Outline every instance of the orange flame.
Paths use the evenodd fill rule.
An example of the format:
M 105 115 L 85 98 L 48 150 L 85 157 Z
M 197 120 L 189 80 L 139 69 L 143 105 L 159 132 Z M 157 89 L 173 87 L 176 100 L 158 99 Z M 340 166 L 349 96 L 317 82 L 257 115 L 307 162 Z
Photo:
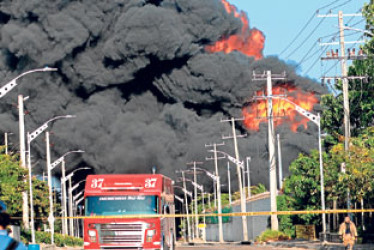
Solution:
M 249 25 L 249 21 L 247 15 L 242 11 L 239 12 L 236 7 L 227 2 L 227 0 L 221 0 L 226 10 L 230 15 L 232 12 L 235 17 L 240 19 L 242 23 L 242 30 L 238 33 L 222 39 L 216 42 L 215 44 L 206 46 L 206 50 L 211 53 L 220 52 L 229 53 L 236 50 L 241 52 L 246 55 L 255 57 L 256 60 L 263 58 L 262 51 L 264 47 L 265 38 L 263 34 L 260 30 L 254 29 L 250 29 Z
M 292 132 L 297 132 L 297 128 L 301 125 L 306 129 L 309 121 L 308 119 L 302 116 L 296 111 L 295 106 L 291 103 L 281 99 L 273 98 L 273 108 L 274 126 L 276 127 L 284 123 L 288 123 L 290 125 Z M 315 104 L 318 103 L 318 98 L 314 94 L 302 92 L 301 90 L 295 87 L 287 85 L 273 87 L 273 95 L 284 95 L 285 89 L 287 94 L 287 99 L 296 104 L 302 108 L 308 111 L 312 111 Z M 259 100 L 259 101 L 251 103 L 251 105 L 244 107 L 242 111 L 245 120 L 244 121 L 245 126 L 250 130 L 259 130 L 260 123 L 267 122 L 267 100 Z M 260 90 L 257 94 L 260 96 L 265 95 Z

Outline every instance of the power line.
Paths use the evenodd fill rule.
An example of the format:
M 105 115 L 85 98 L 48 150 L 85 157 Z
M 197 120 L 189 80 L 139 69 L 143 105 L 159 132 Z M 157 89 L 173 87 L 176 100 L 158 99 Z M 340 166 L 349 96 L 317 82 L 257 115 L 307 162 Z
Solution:
M 336 9 L 347 4 L 348 3 L 352 1 L 353 0 L 348 0 L 343 3 L 339 5 L 338 5 L 331 9 L 332 10 Z
M 336 0 L 318 9 L 319 10 L 321 10 L 331 6 L 332 5 L 342 0 Z
M 343 0 L 335 0 L 317 9 L 308 20 L 300 30 L 295 36 L 289 44 L 281 51 L 279 55 L 281 55 L 290 48 L 301 35 L 306 29 L 312 21 L 316 13 L 317 13 L 322 10 L 331 6 Z M 340 6 L 344 5 L 353 0 L 349 0 L 333 8 L 334 9 Z M 318 27 L 320 25 L 319 23 Z M 287 59 L 289 57 L 288 55 Z
M 279 55 L 281 55 L 290 48 L 293 44 L 303 32 L 311 22 L 313 19 L 315 15 L 315 14 L 314 12 L 307 22 L 302 28 L 296 35 L 293 40 L 289 43 L 289 45 L 284 48 L 280 53 Z
M 325 19 L 326 18 L 322 18 L 320 22 L 317 25 L 301 43 L 290 53 L 288 55 L 286 58 L 287 59 L 291 56 L 303 46 L 304 44 L 315 32 L 323 22 Z

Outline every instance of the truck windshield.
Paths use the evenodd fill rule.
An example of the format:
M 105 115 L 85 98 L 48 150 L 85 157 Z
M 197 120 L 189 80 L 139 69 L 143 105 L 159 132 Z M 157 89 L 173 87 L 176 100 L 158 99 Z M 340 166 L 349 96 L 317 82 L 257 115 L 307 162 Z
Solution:
M 86 216 L 99 215 L 116 215 L 139 214 L 157 214 L 157 196 L 91 196 L 86 198 L 85 212 Z

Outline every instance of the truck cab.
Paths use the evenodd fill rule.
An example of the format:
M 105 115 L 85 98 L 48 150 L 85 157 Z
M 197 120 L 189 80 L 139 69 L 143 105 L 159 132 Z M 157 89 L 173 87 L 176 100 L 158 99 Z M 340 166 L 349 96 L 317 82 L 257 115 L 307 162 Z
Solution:
M 132 174 L 130 175 L 91 175 L 87 176 L 85 191 L 85 209 L 84 230 L 84 249 L 174 249 L 175 241 L 175 219 L 171 217 L 164 217 L 165 214 L 175 214 L 174 200 L 173 181 L 169 178 L 162 175 L 152 174 Z

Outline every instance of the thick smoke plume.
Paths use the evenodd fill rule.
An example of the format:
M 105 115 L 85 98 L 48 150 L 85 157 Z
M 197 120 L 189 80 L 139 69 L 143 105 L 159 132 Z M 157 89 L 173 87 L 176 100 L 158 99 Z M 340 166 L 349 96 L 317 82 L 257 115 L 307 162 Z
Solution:
M 221 118 L 242 116 L 242 105 L 257 91 L 264 89 L 265 83 L 252 81 L 252 71 L 271 70 L 276 73 L 286 72 L 290 83 L 306 92 L 318 94 L 325 91 L 311 80 L 297 76 L 294 69 L 276 58 L 271 57 L 259 60 L 237 51 L 229 53 L 207 51 L 207 47 L 243 31 L 243 23 L 218 0 L 93 0 L 71 1 L 64 0 L 44 1 L 5 0 L 0 2 L 0 74 L 3 84 L 25 70 L 47 65 L 60 69 L 55 73 L 37 73 L 23 78 L 16 89 L 0 100 L 0 131 L 18 133 L 18 119 L 16 106 L 17 94 L 31 97 L 25 104 L 27 110 L 26 127 L 28 131 L 34 130 L 51 117 L 64 114 L 76 114 L 77 118 L 55 122 L 52 128 L 52 161 L 68 150 L 83 149 L 86 154 L 70 156 L 67 160 L 68 169 L 78 166 L 92 166 L 96 173 L 149 173 L 154 165 L 160 173 L 175 177 L 175 170 L 186 168 L 186 162 L 193 160 L 204 160 L 208 154 L 204 145 L 213 142 L 221 142 L 221 135 L 230 133 L 230 126 L 219 122 Z M 261 122 L 258 131 L 250 131 L 247 138 L 239 140 L 241 158 L 252 156 L 251 169 L 253 185 L 259 182 L 267 183 L 268 174 L 266 124 Z M 286 123 L 276 128 L 283 138 L 283 157 L 285 169 L 298 154 L 317 147 L 316 130 L 312 125 L 307 128 L 300 126 L 296 135 Z M 43 138 L 38 138 L 32 146 L 33 160 L 39 173 L 45 169 L 45 151 Z M 221 149 L 233 155 L 232 141 L 228 141 Z M 224 176 L 227 162 L 220 160 L 220 170 Z M 9 139 L 17 149 L 17 135 Z M 204 167 L 213 171 L 212 162 L 207 162 Z M 246 132 L 244 125 L 239 124 L 238 132 Z M 249 31 L 260 32 L 248 26 Z

